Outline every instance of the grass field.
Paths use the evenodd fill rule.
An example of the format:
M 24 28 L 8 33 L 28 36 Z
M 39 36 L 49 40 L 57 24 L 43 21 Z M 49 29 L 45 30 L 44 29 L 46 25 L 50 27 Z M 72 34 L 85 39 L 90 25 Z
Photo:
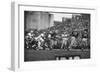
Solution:
M 69 50 L 71 51 L 63 50 L 36 50 L 28 49 L 30 50 L 25 50 L 24 55 L 24 60 L 25 62 L 30 61 L 38 61 L 51 60 L 56 60 L 56 57 L 60 57 L 58 58 L 63 57 L 67 57 L 65 58 L 72 57 L 79 56 L 81 60 L 82 59 L 89 59 L 90 57 L 90 50 L 83 50 L 85 51 L 79 50 Z

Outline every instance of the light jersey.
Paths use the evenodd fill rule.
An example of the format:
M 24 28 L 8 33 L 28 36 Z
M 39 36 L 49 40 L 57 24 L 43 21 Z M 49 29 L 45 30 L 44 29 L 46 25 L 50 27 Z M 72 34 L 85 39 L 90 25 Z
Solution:
M 51 38 L 51 34 L 50 35 L 49 33 L 48 38 Z
M 86 41 L 87 41 L 87 38 L 84 38 L 81 40 Z
M 29 38 L 32 38 L 34 35 L 35 34 L 29 33 L 28 34 Z
M 32 34 L 30 33 L 28 33 L 29 38 L 33 37 L 32 36 Z
M 39 49 L 44 49 L 41 47 L 41 43 L 45 41 L 44 40 L 40 34 L 38 37 L 34 37 L 36 38 L 34 39 L 38 41 L 38 45 Z
M 71 37 L 71 44 L 69 45 L 76 45 L 76 38 L 75 37 Z
M 62 34 L 62 37 L 63 41 L 67 41 L 68 40 L 67 36 L 69 35 L 65 34 Z
M 74 41 L 75 41 L 75 37 L 72 37 L 71 40 Z
M 38 41 L 44 42 L 44 40 L 41 36 L 40 34 L 39 36 L 34 38 Z

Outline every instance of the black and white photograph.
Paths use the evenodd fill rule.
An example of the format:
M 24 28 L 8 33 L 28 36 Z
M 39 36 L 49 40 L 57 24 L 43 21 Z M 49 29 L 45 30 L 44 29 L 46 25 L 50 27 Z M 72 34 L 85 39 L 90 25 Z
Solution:
M 32 3 L 18 3 L 14 2 L 16 3 L 12 3 L 12 9 L 11 16 L 12 14 L 11 21 L 11 69 L 15 71 L 28 70 L 40 70 L 41 73 L 41 70 L 55 69 L 58 71 L 59 70 L 62 68 L 63 70 L 65 67 L 65 73 L 67 68 L 68 69 L 71 68 L 68 72 L 74 68 L 78 70 L 82 67 L 86 68 L 88 70 L 87 68 L 94 66 L 99 62 L 98 60 L 98 56 L 97 51 L 99 54 L 98 47 L 96 41 L 99 40 L 99 36 L 97 37 L 96 37 L 99 31 L 97 31 L 97 18 L 96 20 L 97 14 L 97 9 L 94 7 L 90 6 L 78 5 L 80 6 L 74 5 L 70 5 L 66 4 L 65 6 L 61 5 L 61 7 L 58 3 L 58 5 L 39 5 Z
M 90 45 L 91 41 L 90 30 L 91 22 L 90 24 L 91 18 L 91 14 L 85 13 L 78 13 L 64 12 L 42 11 L 26 11 L 28 10 L 24 11 L 24 62 L 37 61 L 62 60 L 75 60 L 86 59 L 90 59 L 91 57 L 90 52 L 91 54 L 91 49 Z

